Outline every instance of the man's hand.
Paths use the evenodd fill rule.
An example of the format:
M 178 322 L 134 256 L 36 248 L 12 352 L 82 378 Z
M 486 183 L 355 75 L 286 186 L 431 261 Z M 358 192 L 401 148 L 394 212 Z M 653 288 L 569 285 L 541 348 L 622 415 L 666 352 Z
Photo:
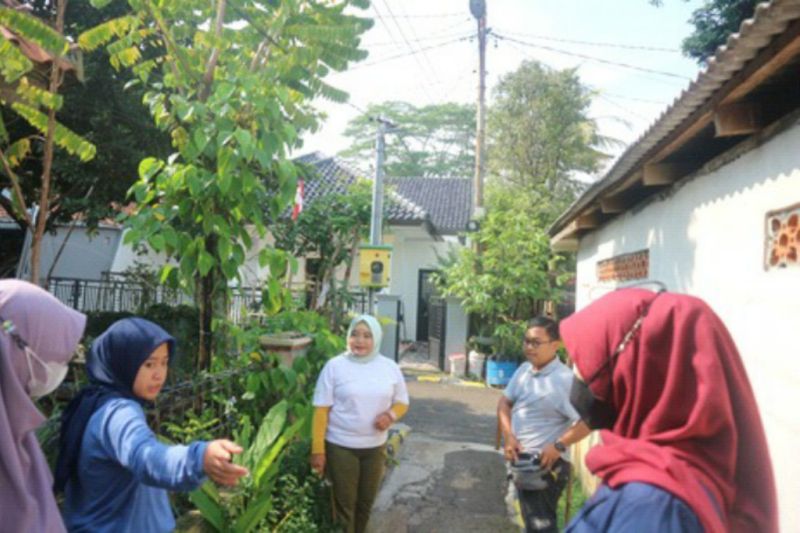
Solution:
M 239 479 L 249 473 L 247 469 L 231 462 L 233 454 L 240 454 L 243 450 L 241 447 L 233 442 L 225 439 L 218 439 L 210 442 L 206 448 L 203 459 L 203 465 L 205 473 L 216 483 L 227 486 L 235 486 Z
M 505 437 L 504 441 L 505 441 L 504 451 L 505 459 L 509 461 L 518 461 L 518 454 L 522 451 L 520 443 L 514 435 L 509 432 Z
M 548 444 L 540 451 L 540 462 L 541 466 L 549 470 L 554 466 L 557 461 L 561 456 L 557 449 L 555 448 L 553 444 Z
M 324 475 L 325 468 L 326 464 L 326 457 L 324 453 L 318 454 L 312 454 L 310 460 L 310 466 L 314 472 L 321 476 Z
M 391 426 L 395 419 L 387 412 L 383 412 L 378 415 L 374 421 L 374 425 L 378 430 L 383 431 L 387 429 Z

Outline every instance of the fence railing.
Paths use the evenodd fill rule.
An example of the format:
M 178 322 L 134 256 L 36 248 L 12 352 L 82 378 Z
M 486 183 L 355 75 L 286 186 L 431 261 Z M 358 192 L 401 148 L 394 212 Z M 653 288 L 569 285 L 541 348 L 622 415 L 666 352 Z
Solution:
M 47 290 L 65 304 L 81 312 L 125 312 L 136 313 L 152 304 L 181 305 L 193 305 L 192 298 L 179 290 L 159 285 L 154 286 L 132 281 L 112 279 L 94 280 L 52 277 L 47 280 Z M 229 320 L 235 324 L 242 324 L 249 311 L 256 311 L 261 307 L 262 289 L 251 287 L 238 287 L 231 290 L 227 315 Z M 368 294 L 364 292 L 349 292 L 337 304 L 344 312 L 365 313 L 369 310 Z M 303 302 L 304 286 L 293 291 L 297 300 Z

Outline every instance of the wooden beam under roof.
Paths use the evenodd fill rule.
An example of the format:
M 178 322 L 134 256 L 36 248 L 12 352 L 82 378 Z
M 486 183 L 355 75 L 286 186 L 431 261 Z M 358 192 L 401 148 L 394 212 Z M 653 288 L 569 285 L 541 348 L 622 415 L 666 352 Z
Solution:
M 615 214 L 623 212 L 628 208 L 627 204 L 625 203 L 623 199 L 617 196 L 608 196 L 600 198 L 600 208 L 602 213 L 607 214 Z
M 762 111 L 762 107 L 759 102 L 751 101 L 749 102 L 738 102 L 720 105 L 714 112 L 714 118 L 715 132 L 717 137 L 724 137 L 740 135 L 745 135 L 755 133 L 763 128 Z
M 642 182 L 646 186 L 661 186 L 670 185 L 690 172 L 691 168 L 686 162 L 661 162 L 657 163 L 645 163 Z

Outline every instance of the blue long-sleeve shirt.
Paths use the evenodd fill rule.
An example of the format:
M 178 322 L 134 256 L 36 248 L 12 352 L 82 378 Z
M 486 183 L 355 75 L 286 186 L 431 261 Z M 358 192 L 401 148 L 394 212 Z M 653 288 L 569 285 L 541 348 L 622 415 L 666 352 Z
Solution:
M 144 411 L 137 402 L 126 399 L 114 399 L 102 406 L 90 419 L 83 437 L 78 466 L 78 476 L 69 481 L 65 489 L 64 518 L 67 529 L 71 532 L 115 533 L 166 532 L 174 530 L 175 522 L 168 500 L 167 490 L 190 491 L 200 486 L 205 479 L 203 468 L 203 457 L 208 443 L 200 441 L 187 445 L 169 446 L 161 443 L 147 425 Z

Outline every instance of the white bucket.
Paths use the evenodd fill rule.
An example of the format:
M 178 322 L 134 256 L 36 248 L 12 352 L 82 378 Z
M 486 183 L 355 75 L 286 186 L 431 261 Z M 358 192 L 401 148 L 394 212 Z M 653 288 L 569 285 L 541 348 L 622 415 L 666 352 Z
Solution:
M 484 373 L 486 359 L 486 355 L 471 349 L 468 356 L 469 366 L 469 373 L 473 375 L 482 380 L 484 377 Z
M 461 353 L 455 353 L 448 355 L 449 371 L 450 375 L 454 377 L 464 377 L 466 373 L 466 358 L 465 354 Z

